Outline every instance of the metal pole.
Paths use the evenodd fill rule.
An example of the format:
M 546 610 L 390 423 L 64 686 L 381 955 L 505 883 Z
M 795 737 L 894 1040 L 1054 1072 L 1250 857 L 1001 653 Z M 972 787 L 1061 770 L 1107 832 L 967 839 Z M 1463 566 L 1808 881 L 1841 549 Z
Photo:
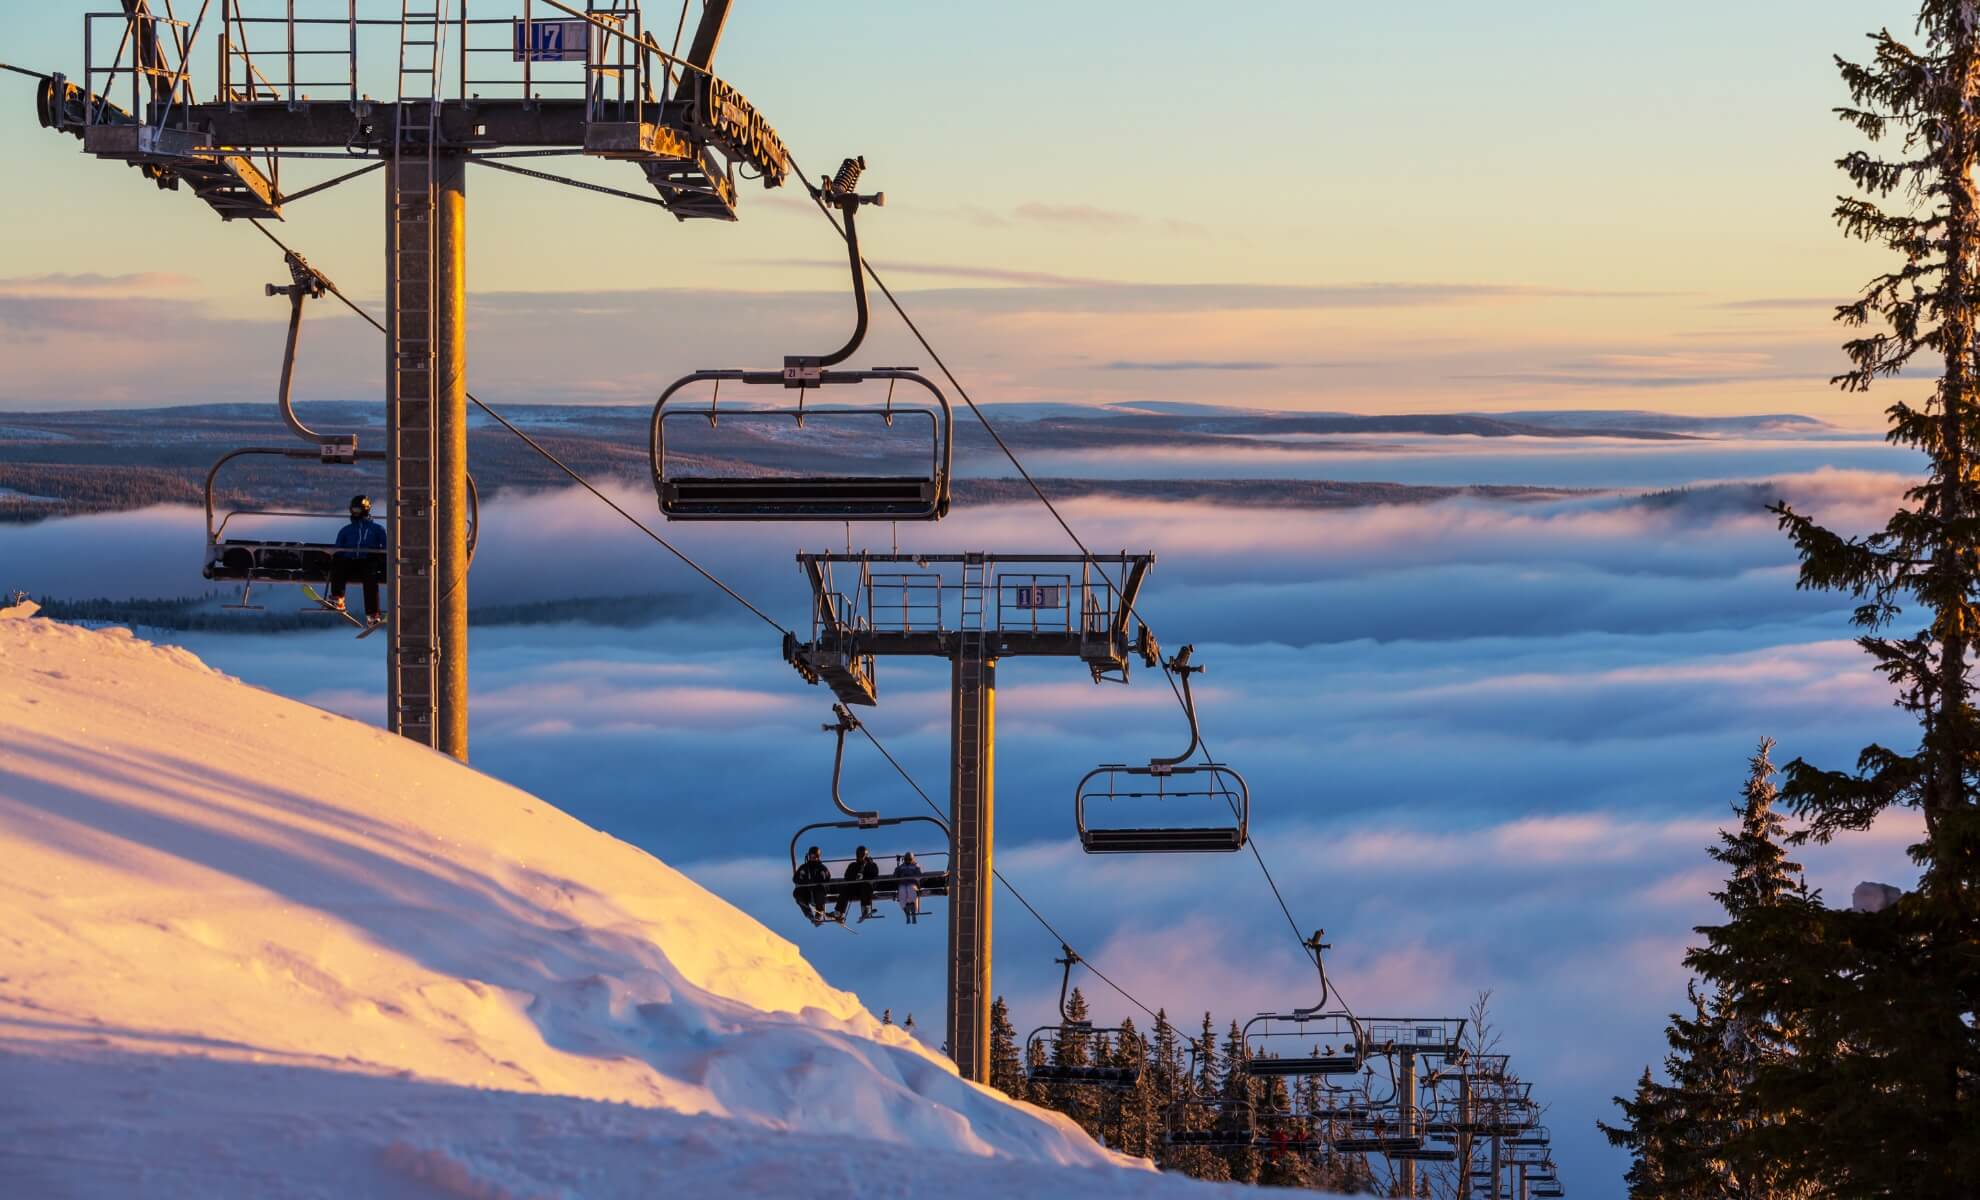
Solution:
M 465 296 L 465 160 L 461 155 L 402 141 L 388 169 L 388 467 L 392 539 L 388 645 L 388 714 L 392 731 L 464 760 L 467 756 Z
M 1404 1048 L 1400 1050 L 1401 1076 L 1398 1088 L 1399 1093 L 1401 1134 L 1406 1137 L 1416 1134 L 1416 1067 L 1413 1049 Z M 1403 1195 L 1414 1198 L 1417 1194 L 1417 1173 L 1415 1159 L 1407 1159 L 1402 1162 L 1400 1171 Z
M 1501 1155 L 1502 1137 L 1496 1133 L 1491 1137 L 1490 1153 L 1491 1175 L 1492 1177 L 1489 1200 L 1503 1200 L 1501 1180 L 1502 1176 L 1502 1160 Z M 1494 1121 L 1499 1120 L 1495 1115 Z
M 1461 1128 L 1473 1122 L 1471 1083 L 1469 1067 L 1459 1077 L 1458 1118 L 1460 1129 L 1456 1140 L 1459 1169 L 1457 1184 L 1457 1200 L 1470 1200 L 1471 1188 L 1470 1176 L 1473 1164 L 1472 1135 Z
M 992 894 L 994 823 L 994 723 L 995 661 L 985 656 L 985 637 L 980 631 L 959 633 L 953 665 L 951 812 L 952 847 L 949 904 L 949 940 L 947 1036 L 950 1053 L 962 1078 L 988 1084 L 991 978 Z
M 466 334 L 467 239 L 465 201 L 465 157 L 452 153 L 435 155 L 435 469 L 436 627 L 438 655 L 436 690 L 435 748 L 465 762 L 468 757 L 467 477 Z
M 1527 1164 L 1521 1163 L 1516 1165 L 1516 1200 L 1530 1200 L 1528 1191 Z

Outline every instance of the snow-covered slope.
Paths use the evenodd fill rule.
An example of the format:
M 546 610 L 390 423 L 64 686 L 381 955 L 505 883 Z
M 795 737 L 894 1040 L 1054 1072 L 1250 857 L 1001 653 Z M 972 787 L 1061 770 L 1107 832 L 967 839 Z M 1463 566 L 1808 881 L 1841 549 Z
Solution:
M 10 611 L 0 616 L 0 1196 L 674 1196 L 698 1185 L 736 1196 L 1196 1195 L 1217 1189 L 1156 1175 L 1094 1144 L 1067 1121 L 960 1080 L 946 1063 L 821 979 L 792 946 L 656 859 L 441 755 L 215 673 L 185 651 L 151 645 L 120 630 L 94 632 Z

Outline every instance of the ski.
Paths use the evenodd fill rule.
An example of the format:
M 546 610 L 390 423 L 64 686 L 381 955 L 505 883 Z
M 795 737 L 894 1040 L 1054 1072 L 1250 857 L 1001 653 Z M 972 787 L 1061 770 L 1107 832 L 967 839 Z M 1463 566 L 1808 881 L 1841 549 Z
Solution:
M 319 609 L 339 616 L 354 626 L 362 630 L 366 630 L 366 623 L 342 608 L 335 606 L 308 584 L 301 584 L 301 589 L 305 595 L 315 602 Z
M 356 636 L 356 640 L 361 640 L 382 629 L 387 623 L 382 613 L 379 618 L 367 621 L 363 629 Z

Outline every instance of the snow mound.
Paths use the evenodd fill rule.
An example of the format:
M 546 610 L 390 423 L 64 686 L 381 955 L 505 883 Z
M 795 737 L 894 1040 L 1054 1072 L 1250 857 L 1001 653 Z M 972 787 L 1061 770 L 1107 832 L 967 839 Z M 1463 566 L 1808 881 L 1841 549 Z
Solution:
M 825 982 L 790 944 L 658 860 L 440 754 L 213 672 L 187 651 L 33 617 L 26 606 L 0 612 L 0 1195 L 649 1196 L 696 1185 L 790 1195 L 1203 1194 L 1216 1189 L 1162 1176 L 1096 1145 L 1067 1120 L 958 1079 L 950 1065 Z

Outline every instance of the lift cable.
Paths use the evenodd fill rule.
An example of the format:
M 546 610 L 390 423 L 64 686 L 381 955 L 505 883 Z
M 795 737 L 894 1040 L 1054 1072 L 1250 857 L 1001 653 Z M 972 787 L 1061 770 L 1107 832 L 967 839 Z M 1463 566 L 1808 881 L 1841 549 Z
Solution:
M 787 634 L 791 631 L 743 596 L 685 552 L 660 535 L 605 494 L 521 429 L 469 392 L 466 398 L 573 480 L 706 580 L 780 633 Z M 380 332 L 385 333 L 385 326 L 326 279 L 326 289 L 355 314 Z M 281 239 L 269 231 L 259 222 L 250 222 L 252 226 L 286 254 L 294 253 Z
M 376 161 L 325 181 L 301 189 L 295 192 L 281 194 L 278 199 L 281 204 L 289 204 L 311 195 L 325 191 L 350 180 L 383 168 L 385 162 L 382 158 Z
M 898 760 L 878 741 L 863 723 L 858 728 L 895 770 L 938 817 L 942 815 L 940 808 Z M 993 876 L 1036 920 L 1064 946 L 1070 948 L 1068 941 L 1000 872 L 993 867 Z M 1090 959 L 1080 954 L 1080 961 L 1109 987 L 1154 1019 L 1161 1019 L 1157 1013 L 1103 973 Z
M 1001 435 L 902 305 L 871 262 L 861 259 L 866 271 L 899 317 L 1040 501 L 1094 569 L 1120 594 L 1108 573 Z M 1302 945 L 1302 952 L 1318 964 L 1319 953 L 1306 946 L 1306 937 L 1258 848 L 1258 838 L 1254 833 L 1246 841 L 1295 937 Z M 788 156 L 793 171 L 813 194 L 815 206 L 843 241 L 847 239 L 844 229 L 822 202 L 795 156 Z M 1164 663 L 1163 670 L 1180 706 L 1186 704 L 1171 671 Z M 1127 612 L 1148 624 L 1130 601 Z M 1211 760 L 1206 740 L 1202 749 L 1206 760 Z
M 571 187 L 623 198 L 647 204 L 665 207 L 665 202 L 655 196 L 647 196 L 623 190 L 522 167 L 472 154 L 467 160 L 490 168 L 539 179 Z
M 789 630 L 635 516 L 630 513 L 525 432 L 470 392 L 466 396 L 480 409 L 591 494 L 732 599 L 778 631 L 787 635 Z M 863 723 L 860 731 L 932 810 L 940 817 L 942 811 L 907 770 Z M 994 878 L 1049 932 L 1064 945 L 1067 940 L 1007 878 L 993 869 Z M 326 278 L 325 289 L 365 322 L 382 333 L 385 327 Z M 1082 956 L 1082 960 L 1103 982 L 1153 1018 L 1158 1014 L 1100 971 L 1092 961 Z M 249 224 L 286 254 L 294 254 L 291 248 L 257 221 Z

